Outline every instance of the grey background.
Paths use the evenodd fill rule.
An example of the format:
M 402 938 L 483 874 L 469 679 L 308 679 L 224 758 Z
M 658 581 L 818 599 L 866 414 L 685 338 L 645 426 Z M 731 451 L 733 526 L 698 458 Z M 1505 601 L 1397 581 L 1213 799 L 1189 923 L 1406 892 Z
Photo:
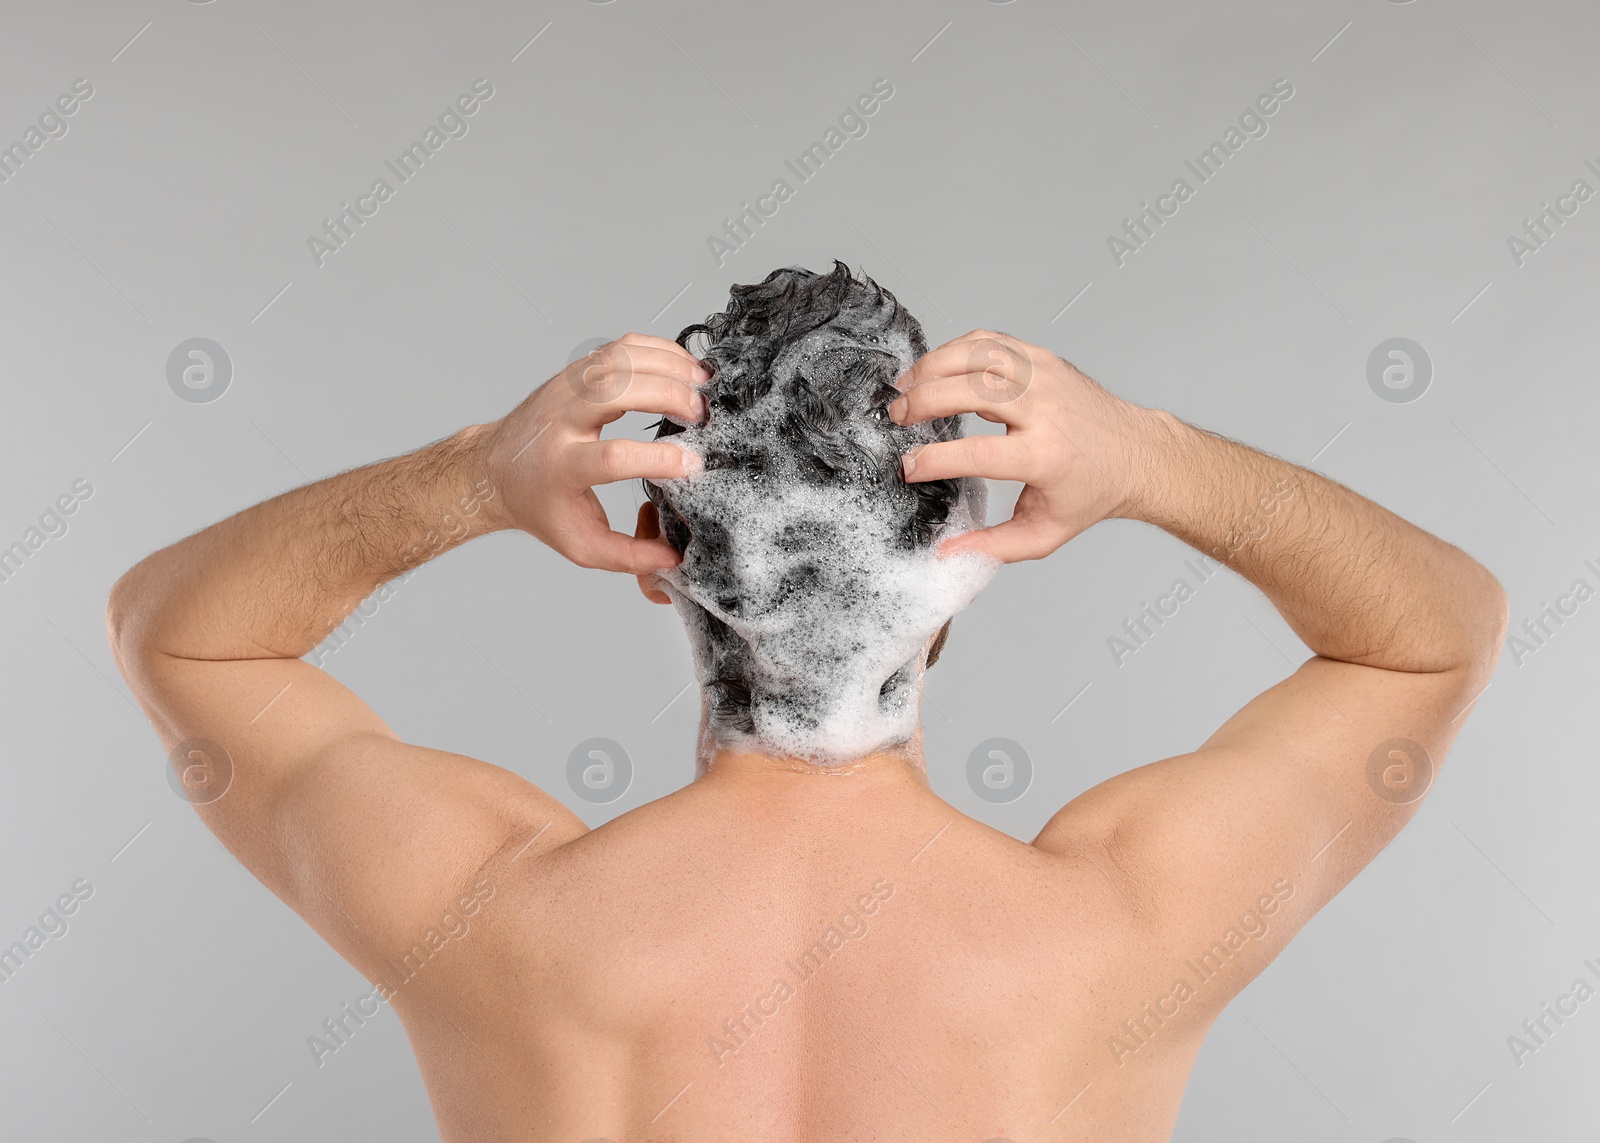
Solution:
M 1592 4 L 1477 0 L 1079 4 L 955 2 L 756 6 L 697 3 L 99 3 L 6 6 L 0 18 L 0 144 L 20 136 L 80 76 L 96 93 L 0 190 L 5 415 L 0 426 L 0 546 L 11 544 L 78 478 L 95 492 L 0 591 L 7 792 L 0 806 L 0 945 L 14 941 L 78 877 L 96 888 L 71 924 L 0 988 L 0 1135 L 40 1140 L 437 1139 L 400 1024 L 386 1011 L 318 1068 L 305 1038 L 369 987 L 224 852 L 164 780 L 162 750 L 116 674 L 103 638 L 103 600 L 114 578 L 149 551 L 291 485 L 410 448 L 504 413 L 586 339 L 637 330 L 671 336 L 777 266 L 846 260 L 899 293 L 938 342 L 985 324 L 1055 349 L 1116 391 L 1326 472 L 1474 553 L 1508 587 L 1514 630 L 1600 561 L 1593 443 L 1598 200 L 1588 204 L 1519 268 L 1505 239 L 1600 160 Z M 1177 1140 L 1572 1140 L 1592 1137 L 1600 999 L 1591 1000 L 1519 1068 L 1505 1040 L 1599 958 L 1594 685 L 1600 602 L 1590 602 L 1520 667 L 1507 652 L 1419 817 L 1218 1021 L 1190 1081 Z M 1125 768 L 1192 747 L 1305 652 L 1260 596 L 1225 572 L 1119 668 L 1105 641 L 1184 571 L 1185 547 L 1151 528 L 1107 523 L 1043 562 L 1013 566 L 961 617 L 928 684 L 927 749 L 934 788 L 964 811 L 1024 839 L 1081 790 Z M 499 535 L 424 567 L 327 664 L 407 737 L 512 767 L 598 823 L 688 782 L 695 715 L 688 654 L 672 609 L 648 606 L 629 578 L 576 570 L 526 536 Z M 496 88 L 471 123 L 319 268 L 305 242 L 480 76 Z M 1296 94 L 1120 269 L 1105 242 L 1281 76 Z M 636 771 L 625 797 L 592 805 L 567 787 L 567 753 L 591 736 L 622 743 Z M 965 780 L 968 751 L 993 736 L 1021 743 L 1034 761 L 1031 787 L 1007 805 L 981 800 Z M 236 372 L 220 400 L 185 402 L 167 386 L 168 353 L 192 336 L 221 343 Z M 1391 336 L 1423 345 L 1435 374 L 1420 400 L 1385 402 L 1367 384 L 1368 353 Z M 881 77 L 896 94 L 803 186 L 783 168 Z M 720 267 L 706 239 L 782 176 L 795 196 Z M 630 526 L 638 491 L 622 485 L 603 494 L 616 524 Z

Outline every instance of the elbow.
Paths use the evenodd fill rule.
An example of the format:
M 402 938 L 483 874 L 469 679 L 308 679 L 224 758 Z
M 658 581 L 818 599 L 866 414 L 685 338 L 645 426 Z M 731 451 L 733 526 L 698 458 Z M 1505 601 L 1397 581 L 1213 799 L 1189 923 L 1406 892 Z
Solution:
M 128 575 L 124 574 L 113 585 L 107 596 L 105 610 L 106 637 L 116 663 L 121 666 L 123 649 L 126 643 L 130 624 L 130 603 L 127 585 Z
M 139 604 L 142 592 L 139 585 L 138 566 L 120 576 L 107 595 L 105 614 L 107 640 L 115 660 L 126 676 L 125 658 L 137 649 L 140 639 Z
M 1509 606 L 1507 594 L 1497 578 L 1485 568 L 1478 564 L 1481 582 L 1480 589 L 1472 595 L 1469 629 L 1471 634 L 1466 651 L 1466 660 L 1470 673 L 1479 686 L 1486 685 L 1495 668 L 1504 645 L 1509 624 Z

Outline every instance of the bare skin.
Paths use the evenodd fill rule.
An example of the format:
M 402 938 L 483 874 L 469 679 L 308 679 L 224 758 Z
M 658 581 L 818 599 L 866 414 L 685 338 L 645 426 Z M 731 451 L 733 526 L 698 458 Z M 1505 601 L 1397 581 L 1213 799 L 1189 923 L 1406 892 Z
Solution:
M 236 857 L 383 992 L 406 1025 L 445 1141 L 982 1143 L 994 1139 L 1152 1143 L 1169 1138 L 1192 1061 L 1217 1014 L 1416 813 L 1403 751 L 1370 780 L 1369 759 L 1388 739 L 1413 739 L 1438 767 L 1495 663 L 1507 615 L 1499 583 L 1466 554 L 1327 479 L 1116 398 L 1050 352 L 978 330 L 926 355 L 903 380 L 892 414 L 904 422 L 969 411 L 1007 426 L 1006 435 L 928 445 L 911 460 L 908 480 L 973 475 L 1026 483 L 1013 520 L 945 542 L 945 552 L 976 545 L 1007 561 L 1041 558 L 1103 518 L 1142 519 L 1219 558 L 1263 590 L 1315 656 L 1246 706 L 1192 752 L 1137 768 L 1083 792 L 1026 845 L 961 814 L 930 791 L 919 739 L 837 769 L 724 748 L 702 732 L 695 782 L 591 831 L 555 798 L 496 765 L 402 742 L 358 697 L 301 658 L 380 584 L 453 545 L 495 530 L 524 529 L 581 565 L 637 574 L 647 597 L 666 601 L 651 573 L 677 562 L 646 504 L 633 538 L 610 531 L 593 484 L 684 473 L 685 453 L 672 443 L 600 442 L 601 428 L 631 409 L 699 419 L 704 369 L 674 343 L 632 334 L 554 378 L 498 423 L 470 427 L 428 448 L 288 492 L 149 556 L 112 589 L 107 621 L 116 658 L 168 750 L 207 738 L 232 758 L 232 784 L 195 808 Z M 216 780 L 214 758 L 189 754 L 191 789 Z

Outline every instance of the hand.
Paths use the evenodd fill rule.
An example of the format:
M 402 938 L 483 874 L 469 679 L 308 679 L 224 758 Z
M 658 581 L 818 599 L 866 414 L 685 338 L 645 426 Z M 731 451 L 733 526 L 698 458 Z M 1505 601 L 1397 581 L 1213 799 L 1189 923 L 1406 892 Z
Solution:
M 486 476 L 499 495 L 489 502 L 498 513 L 496 524 L 526 531 L 580 566 L 640 574 L 677 565 L 680 556 L 660 538 L 635 538 L 613 531 L 592 486 L 630 479 L 671 479 L 700 471 L 699 456 L 668 440 L 643 442 L 622 438 L 600 440 L 601 428 L 631 411 L 667 414 L 694 424 L 704 420 L 706 408 L 700 387 L 711 377 L 707 369 L 686 350 L 667 339 L 630 333 L 582 358 L 545 383 L 505 417 L 481 431 Z
M 1160 414 L 1119 399 L 1055 354 L 1000 333 L 978 329 L 925 354 L 896 384 L 905 392 L 888 406 L 891 418 L 902 425 L 968 412 L 1007 426 L 1005 435 L 981 435 L 924 445 L 904 455 L 907 482 L 971 476 L 1024 482 L 1011 520 L 945 540 L 938 549 L 942 557 L 969 550 L 982 550 L 1006 562 L 1043 558 L 1100 520 L 1124 514 L 1133 502 L 1141 470 L 1138 459 Z

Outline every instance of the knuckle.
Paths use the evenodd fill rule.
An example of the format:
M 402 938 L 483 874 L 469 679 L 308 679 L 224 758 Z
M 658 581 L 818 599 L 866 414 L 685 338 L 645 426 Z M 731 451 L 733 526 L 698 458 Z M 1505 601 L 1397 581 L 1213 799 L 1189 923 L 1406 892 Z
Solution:
M 683 469 L 686 459 L 683 447 L 663 442 L 653 442 L 648 447 L 648 457 L 652 468 L 658 471 L 676 473 Z
M 1033 442 L 1020 436 L 1013 439 L 1012 446 L 1015 467 L 1020 475 L 1031 483 L 1044 472 L 1044 466 Z
M 689 382 L 679 381 L 675 383 L 674 395 L 679 406 L 679 414 L 691 420 L 696 420 L 703 414 L 702 403 L 706 400 L 696 386 Z
M 971 357 L 974 362 L 981 362 L 987 369 L 990 363 L 1006 363 L 1012 355 L 1010 347 L 993 335 L 987 335 L 975 339 L 972 344 Z
M 629 462 L 632 442 L 622 439 L 612 439 L 601 442 L 597 454 L 597 466 L 602 475 L 614 479 L 621 477 L 627 470 Z

